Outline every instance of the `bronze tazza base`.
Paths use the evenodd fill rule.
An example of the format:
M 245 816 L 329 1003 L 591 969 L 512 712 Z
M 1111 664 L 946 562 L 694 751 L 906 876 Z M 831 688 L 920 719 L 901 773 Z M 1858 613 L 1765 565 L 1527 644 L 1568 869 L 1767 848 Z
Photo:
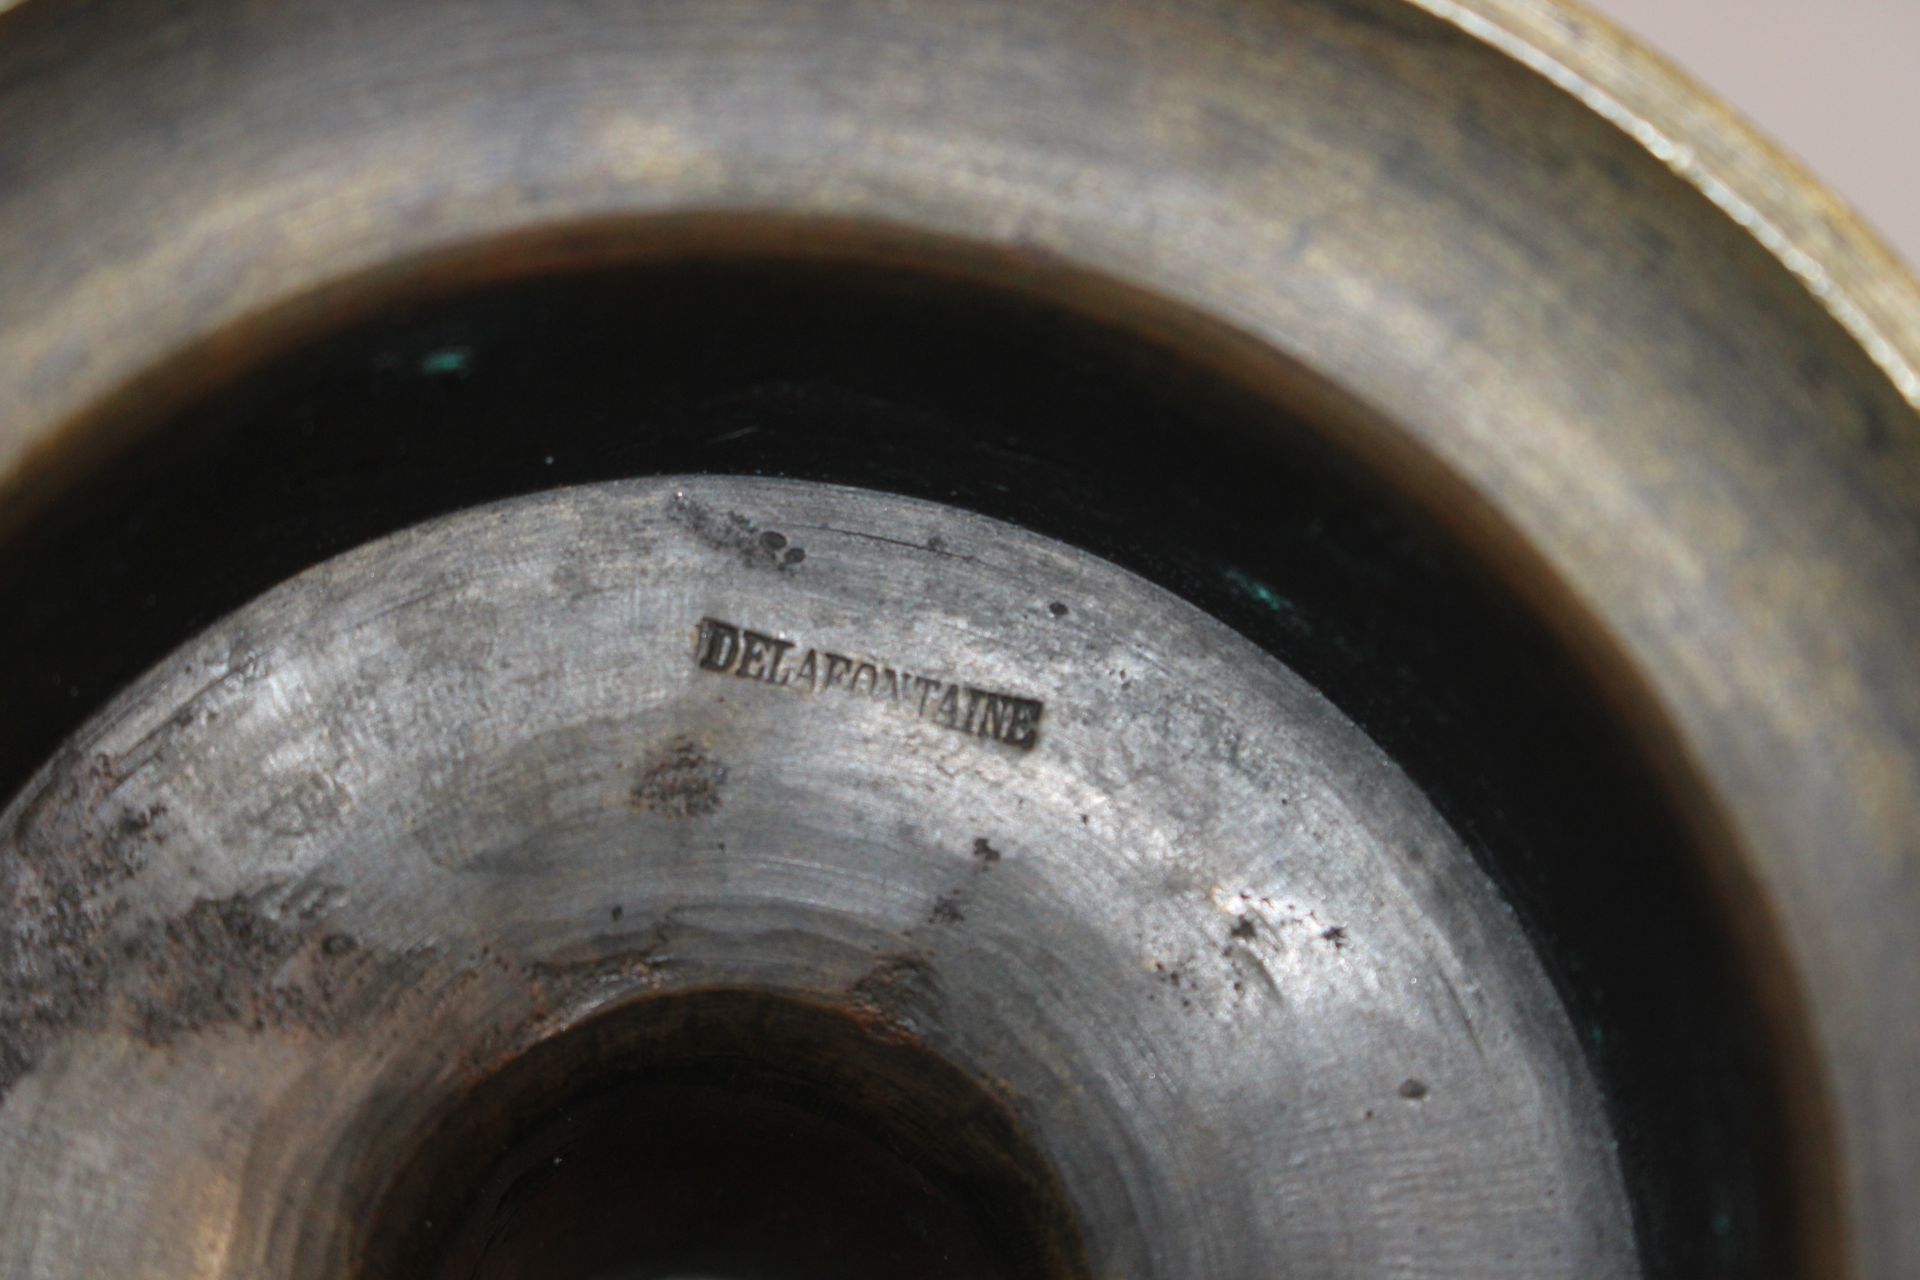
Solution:
M 624 3 L 24 4 L 0 16 L 0 782 L 0 1273 L 55 1277 L 660 1275 L 1908 1277 L 1920 1269 L 1920 674 L 1919 293 L 1867 234 L 1670 71 L 1574 11 L 1535 3 Z

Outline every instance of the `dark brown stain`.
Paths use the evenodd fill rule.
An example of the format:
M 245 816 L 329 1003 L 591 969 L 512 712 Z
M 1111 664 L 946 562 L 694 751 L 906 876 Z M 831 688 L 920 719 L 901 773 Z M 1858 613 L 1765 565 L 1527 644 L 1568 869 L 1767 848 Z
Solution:
M 725 766 L 710 759 L 699 745 L 690 738 L 683 736 L 674 739 L 665 749 L 641 764 L 630 794 L 633 805 L 644 811 L 671 818 L 693 818 L 709 816 L 721 808 L 723 788 L 729 772 Z
M 326 920 L 332 890 L 320 885 L 269 885 L 254 892 L 202 898 L 172 918 L 130 918 L 124 887 L 137 878 L 172 835 L 165 804 L 130 805 L 118 795 L 129 769 L 109 755 L 97 754 L 60 770 L 66 781 L 29 799 L 0 850 L 0 1099 L 39 1063 L 46 1050 L 65 1034 L 121 1022 L 139 1039 L 158 1047 L 215 1027 L 329 1032 L 366 1010 L 396 983 L 410 986 L 434 957 L 428 948 L 400 955 L 371 948 Z
M 126 954 L 143 962 L 143 977 L 131 1001 L 135 1030 L 149 1045 L 167 1045 L 184 1035 L 217 1026 L 240 1025 L 256 1030 L 310 1020 L 307 992 L 297 984 L 280 984 L 275 978 L 295 953 L 314 942 L 323 958 L 336 959 L 342 954 L 338 944 L 328 958 L 325 943 L 314 937 L 320 926 L 320 912 L 313 908 L 282 921 L 267 913 L 256 898 L 236 893 L 226 898 L 197 900 L 187 911 L 129 942 Z
M 400 954 L 365 945 L 352 935 L 328 926 L 328 890 L 271 886 L 263 890 L 198 900 L 178 916 L 147 926 L 122 945 L 123 954 L 139 966 L 129 973 L 128 1013 L 134 1032 L 148 1044 L 165 1047 L 188 1035 L 234 1026 L 251 1031 L 296 1031 L 332 1035 L 397 986 L 411 985 L 436 957 L 429 948 Z
M 36 1065 L 47 1046 L 68 1029 L 97 1026 L 103 1020 L 117 964 L 107 936 L 122 910 L 114 890 L 141 872 L 152 850 L 168 838 L 165 806 L 132 807 L 119 804 L 113 795 L 121 780 L 114 760 L 98 755 L 68 772 L 66 786 L 37 796 L 22 814 L 13 839 L 0 846 L 0 1100 Z

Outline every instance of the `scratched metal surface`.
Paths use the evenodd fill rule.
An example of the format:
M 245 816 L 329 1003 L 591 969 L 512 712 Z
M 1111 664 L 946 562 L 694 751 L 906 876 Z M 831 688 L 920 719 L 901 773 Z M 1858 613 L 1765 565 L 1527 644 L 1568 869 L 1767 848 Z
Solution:
M 8 972 L 0 1143 L 0 1273 L 24 1277 L 342 1275 L 380 1188 L 364 1171 L 394 1165 L 438 1100 L 516 1049 L 610 1004 L 658 991 L 744 985 L 872 1006 L 885 1023 L 1010 1091 L 1079 1214 L 1094 1274 L 1115 1277 L 1625 1277 L 1639 1274 L 1619 1169 L 1575 1036 L 1508 910 L 1422 796 L 1354 726 L 1275 660 L 1186 604 L 1099 560 L 1008 526 L 923 502 L 791 481 L 708 479 L 613 483 L 522 498 L 400 534 L 309 571 L 201 635 L 115 701 L 4 815 L 0 845 L 34 964 Z M 987 721 L 988 693 L 1038 702 L 1012 732 Z M 716 621 L 766 638 L 716 643 Z

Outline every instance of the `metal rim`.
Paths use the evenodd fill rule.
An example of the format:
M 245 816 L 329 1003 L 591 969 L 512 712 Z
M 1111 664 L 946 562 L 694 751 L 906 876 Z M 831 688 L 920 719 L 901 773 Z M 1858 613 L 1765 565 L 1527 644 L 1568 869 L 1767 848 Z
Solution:
M 1577 0 L 1412 0 L 1417 4 L 1548 78 L 1623 131 L 1722 209 L 1779 260 L 1849 330 L 1909 402 L 1920 405 L 1920 278 L 1864 219 L 1794 158 L 1679 67 Z

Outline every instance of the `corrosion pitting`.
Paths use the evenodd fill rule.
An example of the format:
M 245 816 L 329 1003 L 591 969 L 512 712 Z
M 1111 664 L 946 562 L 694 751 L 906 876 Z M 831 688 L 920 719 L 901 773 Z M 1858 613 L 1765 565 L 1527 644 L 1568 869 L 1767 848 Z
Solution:
M 804 561 L 806 552 L 779 531 L 761 528 L 756 522 L 737 512 L 720 512 L 685 493 L 675 495 L 669 507 L 672 519 L 714 549 L 738 553 L 741 563 L 749 567 L 788 571 Z
M 98 754 L 71 772 L 65 787 L 30 800 L 0 850 L 0 1101 L 36 1066 L 50 1045 L 72 1031 L 101 1029 L 123 1020 L 132 1035 L 157 1047 L 217 1026 L 325 1031 L 338 1025 L 342 1011 L 384 960 L 327 922 L 325 890 L 278 888 L 197 900 L 172 918 L 130 920 L 121 887 L 137 878 L 169 835 L 169 812 L 163 803 L 135 804 L 118 795 L 123 779 L 112 758 Z
M 686 736 L 679 736 L 640 766 L 630 793 L 633 804 L 641 810 L 667 817 L 684 819 L 710 816 L 722 806 L 723 789 L 730 772 L 725 766 L 709 758 L 699 744 Z
M 873 1033 L 896 1039 L 918 1039 L 914 1029 L 935 1012 L 942 998 L 939 981 L 926 954 L 915 951 L 890 951 L 877 955 L 868 970 L 846 988 L 848 1008 Z
M 342 1011 L 382 958 L 351 935 L 328 927 L 325 894 L 309 892 L 296 896 L 276 888 L 197 900 L 186 911 L 137 933 L 124 947 L 127 954 L 143 962 L 128 998 L 133 1031 L 145 1042 L 162 1047 L 183 1036 L 231 1025 L 252 1031 L 297 1030 L 325 1033 L 339 1027 Z
M 123 908 L 116 890 L 142 870 L 153 847 L 166 841 L 166 807 L 119 803 L 114 795 L 121 781 L 110 757 L 97 754 L 71 773 L 61 793 L 42 793 L 26 809 L 9 838 L 0 845 L 0 1098 L 36 1065 L 47 1045 L 70 1028 L 95 1026 L 100 1022 L 115 969 L 105 936 Z

